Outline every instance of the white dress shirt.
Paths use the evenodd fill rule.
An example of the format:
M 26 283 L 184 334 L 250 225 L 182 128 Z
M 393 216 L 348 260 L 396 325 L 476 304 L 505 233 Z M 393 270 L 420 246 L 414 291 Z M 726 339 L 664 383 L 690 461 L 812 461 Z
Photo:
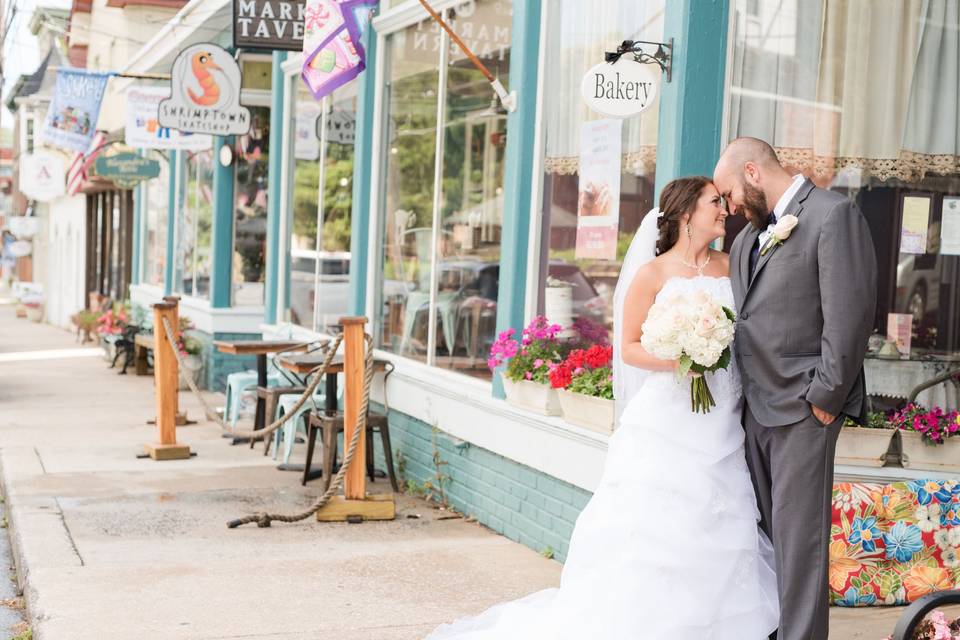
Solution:
M 798 191 L 806 179 L 802 174 L 794 175 L 793 181 L 777 202 L 773 211 L 775 222 L 780 219 L 787 207 Z M 761 249 L 767 243 L 773 232 L 773 224 L 764 229 L 758 237 L 758 242 Z

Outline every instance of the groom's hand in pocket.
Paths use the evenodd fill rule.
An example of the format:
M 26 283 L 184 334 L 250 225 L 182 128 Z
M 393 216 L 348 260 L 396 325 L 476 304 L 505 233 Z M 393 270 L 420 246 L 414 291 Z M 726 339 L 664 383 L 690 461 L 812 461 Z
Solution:
M 811 405 L 811 410 L 816 419 L 824 426 L 832 424 L 836 420 L 837 416 L 829 413 L 812 404 Z

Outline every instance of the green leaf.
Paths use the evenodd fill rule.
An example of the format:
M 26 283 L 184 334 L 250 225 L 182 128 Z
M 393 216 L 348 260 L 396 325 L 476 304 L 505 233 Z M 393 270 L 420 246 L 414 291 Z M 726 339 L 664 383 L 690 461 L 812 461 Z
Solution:
M 679 366 L 677 371 L 678 377 L 682 379 L 687 376 L 691 369 L 694 363 L 692 359 L 688 355 L 684 354 L 679 358 Z
M 729 320 L 734 321 L 736 320 L 736 316 L 732 310 L 724 306 L 722 308 L 725 314 Z

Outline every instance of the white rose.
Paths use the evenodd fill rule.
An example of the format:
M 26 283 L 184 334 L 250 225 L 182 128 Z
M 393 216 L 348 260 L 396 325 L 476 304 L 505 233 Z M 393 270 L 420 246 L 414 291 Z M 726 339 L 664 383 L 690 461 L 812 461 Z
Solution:
M 792 215 L 785 215 L 778 219 L 772 231 L 774 237 L 778 240 L 782 242 L 789 238 L 793 230 L 798 225 L 798 220 L 796 216 Z

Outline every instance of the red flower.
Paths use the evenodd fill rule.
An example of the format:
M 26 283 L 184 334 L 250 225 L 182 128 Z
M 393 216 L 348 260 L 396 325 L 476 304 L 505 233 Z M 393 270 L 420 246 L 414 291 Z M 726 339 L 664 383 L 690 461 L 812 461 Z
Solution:
M 612 347 L 600 345 L 592 345 L 587 351 L 585 355 L 586 364 L 595 369 L 606 366 L 612 361 Z
M 549 376 L 551 387 L 558 389 L 563 389 L 569 386 L 572 381 L 572 370 L 566 362 L 551 369 Z
M 582 368 L 584 366 L 585 362 L 586 351 L 581 349 L 575 349 L 568 356 L 566 362 L 570 369 Z

